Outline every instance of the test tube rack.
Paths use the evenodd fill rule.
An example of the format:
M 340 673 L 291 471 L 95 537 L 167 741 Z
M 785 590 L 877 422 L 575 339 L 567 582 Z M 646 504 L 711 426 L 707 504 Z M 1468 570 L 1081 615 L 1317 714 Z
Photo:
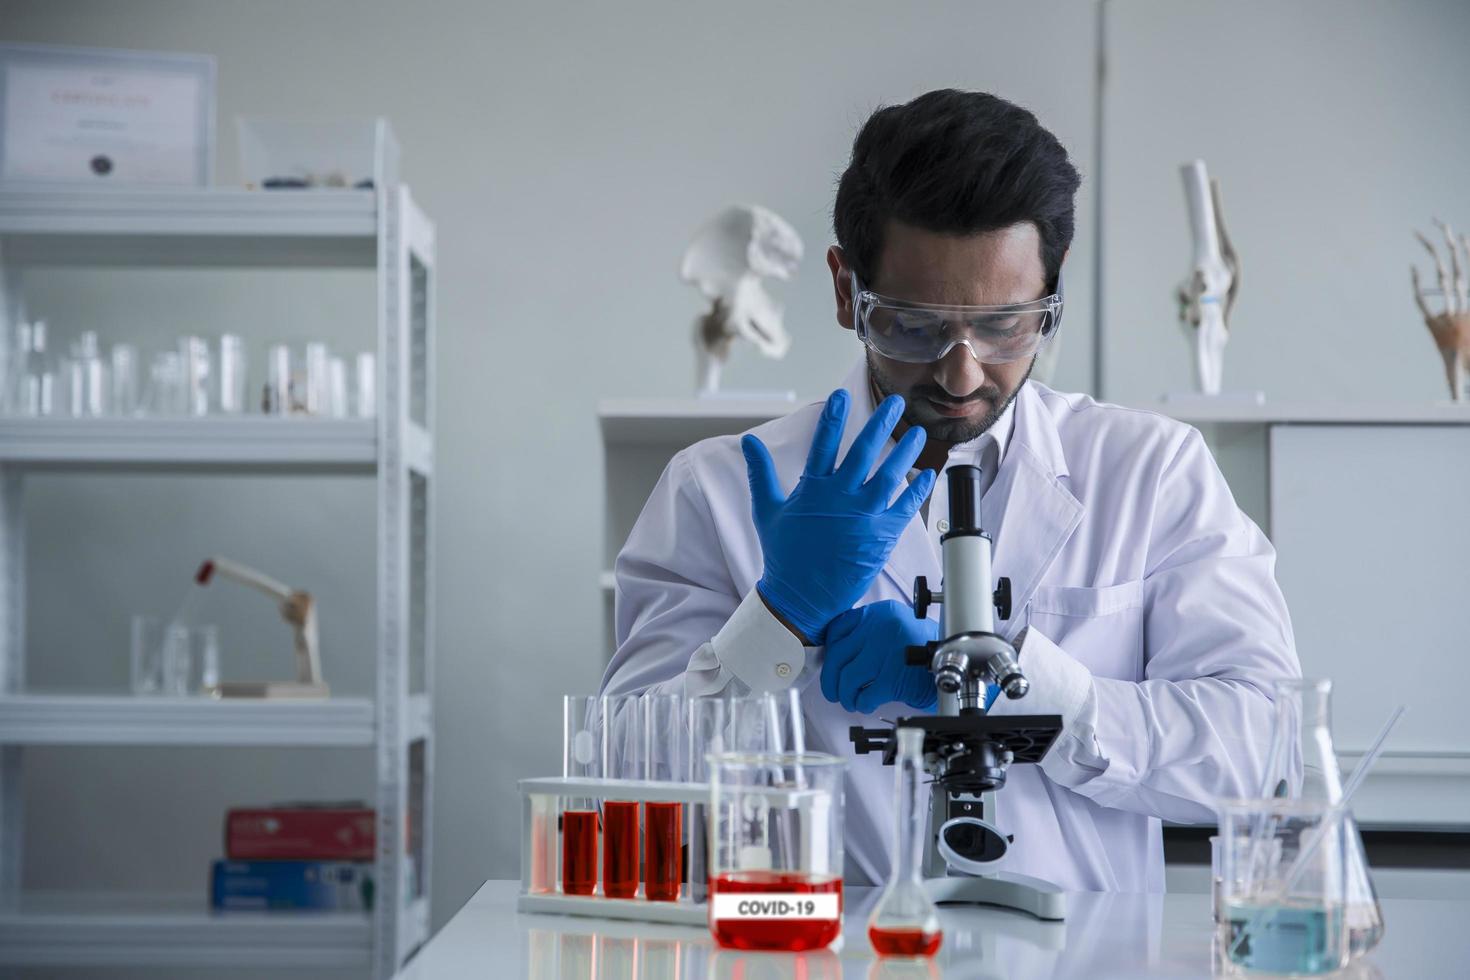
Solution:
M 711 805 L 710 784 L 595 778 L 542 777 L 519 780 L 518 786 L 523 802 L 521 892 L 517 901 L 517 911 L 703 926 L 707 924 L 707 902 L 683 894 L 678 901 L 650 901 L 644 898 L 614 898 L 601 895 L 568 895 L 560 891 L 560 829 L 561 800 L 571 798 Z M 764 797 L 774 808 L 808 808 L 826 795 L 811 788 L 744 786 L 741 793 Z M 686 816 L 686 835 L 690 823 Z
M 677 901 L 650 901 L 644 898 L 616 898 L 599 895 L 569 895 L 560 891 L 560 839 L 559 820 L 563 800 L 569 798 L 611 799 L 640 802 L 678 802 L 687 805 L 710 803 L 710 786 L 705 783 L 684 783 L 636 780 L 548 777 L 522 779 L 517 783 L 522 799 L 522 857 L 521 892 L 517 900 L 517 912 L 545 913 L 697 926 L 707 925 L 707 903 L 683 896 Z

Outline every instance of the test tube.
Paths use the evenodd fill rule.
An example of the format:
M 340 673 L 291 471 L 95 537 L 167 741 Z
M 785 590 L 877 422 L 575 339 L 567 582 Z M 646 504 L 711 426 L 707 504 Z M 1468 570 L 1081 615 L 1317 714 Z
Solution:
M 565 894 L 592 895 L 596 889 L 599 834 L 598 800 L 590 796 L 575 795 L 564 798 L 561 816 L 561 867 L 562 889 Z M 601 699 L 595 696 L 567 695 L 564 699 L 564 732 L 563 777 L 571 779 L 599 779 L 603 776 L 600 746 L 602 726 Z
M 223 334 L 219 341 L 218 404 L 221 412 L 227 414 L 239 414 L 245 411 L 247 385 L 245 352 L 242 339 L 239 335 Z
M 319 341 L 305 344 L 305 409 L 308 414 L 319 416 L 327 414 L 330 396 L 330 358 L 327 345 Z
M 374 352 L 360 352 L 356 358 L 356 400 L 355 407 L 357 418 L 374 418 L 377 412 L 376 383 L 376 360 Z
M 634 898 L 637 892 L 640 878 L 639 802 L 611 786 L 603 803 L 603 895 L 614 898 Z M 641 701 L 639 695 L 605 696 L 603 710 L 604 720 L 603 765 L 606 776 L 612 780 L 637 780 L 642 778 L 643 716 Z
M 180 365 L 183 388 L 183 410 L 185 415 L 198 416 L 207 415 L 209 411 L 210 367 L 210 351 L 208 343 L 201 337 L 185 336 L 179 342 Z
M 644 868 L 645 896 L 652 901 L 676 901 L 679 895 L 683 863 L 682 848 L 682 803 L 650 801 L 644 804 Z M 644 778 L 652 781 L 675 782 L 683 780 L 682 696 L 678 694 L 651 694 L 643 698 L 644 730 Z
M 291 350 L 287 344 L 274 344 L 267 351 L 267 382 L 264 388 L 261 408 L 263 413 L 271 415 L 288 415 L 293 411 L 292 366 Z
M 348 416 L 347 374 L 345 361 L 339 357 L 330 357 L 328 363 L 328 394 L 325 414 L 333 418 L 344 418 Z
M 138 407 L 138 370 L 139 364 L 137 348 L 133 344 L 117 343 L 111 348 L 112 384 L 110 412 L 118 417 L 130 417 L 137 413 Z
M 689 699 L 686 704 L 685 749 L 684 753 L 685 781 L 693 783 L 708 783 L 710 778 L 708 756 L 725 751 L 728 699 L 716 696 Z M 686 897 L 695 902 L 702 902 L 707 898 L 709 875 L 708 852 L 708 805 L 694 802 L 687 808 L 685 838 L 687 842 L 687 880 Z

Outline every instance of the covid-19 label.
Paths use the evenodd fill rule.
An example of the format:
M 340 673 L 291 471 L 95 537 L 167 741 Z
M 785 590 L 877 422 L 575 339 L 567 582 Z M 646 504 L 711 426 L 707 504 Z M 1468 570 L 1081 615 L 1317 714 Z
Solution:
M 839 897 L 836 893 L 808 894 L 785 892 L 764 893 L 744 892 L 716 894 L 711 899 L 711 918 L 718 920 L 741 919 L 820 920 L 834 920 L 840 917 Z

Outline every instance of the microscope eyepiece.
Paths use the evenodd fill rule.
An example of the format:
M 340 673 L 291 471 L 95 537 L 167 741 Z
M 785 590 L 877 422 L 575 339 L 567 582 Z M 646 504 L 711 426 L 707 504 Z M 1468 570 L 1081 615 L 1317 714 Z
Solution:
M 950 533 L 980 530 L 981 472 L 979 467 L 967 464 L 952 466 L 947 471 L 949 499 L 949 511 Z

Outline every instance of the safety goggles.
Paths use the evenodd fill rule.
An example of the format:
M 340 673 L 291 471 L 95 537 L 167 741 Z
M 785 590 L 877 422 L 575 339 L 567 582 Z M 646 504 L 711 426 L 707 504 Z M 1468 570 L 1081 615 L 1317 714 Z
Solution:
M 857 336 L 867 347 L 886 358 L 909 363 L 926 363 L 940 360 L 957 346 L 964 345 L 979 362 L 997 364 L 1011 362 L 1033 356 L 1058 329 L 1063 307 L 1063 292 L 1059 274 L 1057 293 L 1026 303 L 997 306 L 952 306 L 911 302 L 882 296 L 863 287 L 855 272 L 851 274 Z

